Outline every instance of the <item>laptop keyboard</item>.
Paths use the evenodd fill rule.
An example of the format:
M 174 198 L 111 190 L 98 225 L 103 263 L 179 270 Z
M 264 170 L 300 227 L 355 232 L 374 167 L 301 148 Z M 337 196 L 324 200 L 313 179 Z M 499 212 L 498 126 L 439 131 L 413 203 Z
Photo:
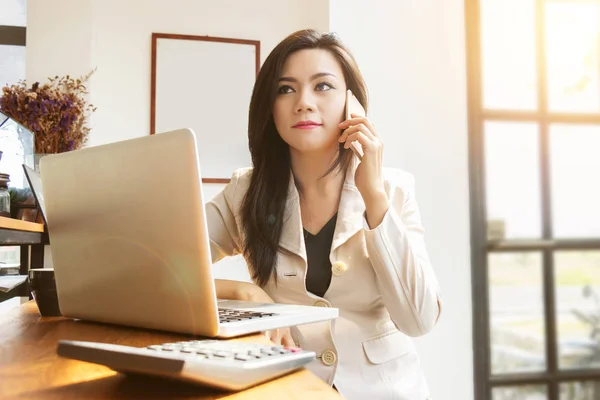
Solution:
M 251 311 L 246 311 L 231 309 L 219 308 L 219 321 L 222 325 L 222 323 L 236 322 L 253 319 L 259 319 L 274 316 L 279 314 L 273 313 L 267 313 Z

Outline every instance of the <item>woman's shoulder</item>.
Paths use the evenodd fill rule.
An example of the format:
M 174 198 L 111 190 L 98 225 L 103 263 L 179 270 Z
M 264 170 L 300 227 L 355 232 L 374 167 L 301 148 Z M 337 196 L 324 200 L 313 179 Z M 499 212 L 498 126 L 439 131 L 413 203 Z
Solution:
M 223 190 L 223 192 L 228 203 L 233 207 L 238 207 L 240 206 L 244 196 L 248 189 L 252 173 L 252 167 L 246 167 L 244 168 L 240 168 L 235 170 L 232 175 L 229 182 Z
M 251 167 L 245 167 L 243 168 L 239 168 L 234 171 L 231 178 L 230 183 L 235 184 L 239 188 L 248 188 L 251 179 L 253 168 Z

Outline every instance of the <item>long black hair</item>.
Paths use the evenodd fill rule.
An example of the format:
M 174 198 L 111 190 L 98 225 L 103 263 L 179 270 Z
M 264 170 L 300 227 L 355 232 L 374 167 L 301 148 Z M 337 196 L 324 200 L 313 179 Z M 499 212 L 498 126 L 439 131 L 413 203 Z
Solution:
M 367 109 L 367 89 L 363 78 L 353 57 L 347 48 L 334 33 L 324 34 L 311 29 L 298 31 L 288 36 L 276 46 L 266 59 L 257 77 L 250 102 L 248 127 L 249 145 L 253 166 L 249 188 L 244 198 L 241 210 L 244 234 L 243 253 L 254 281 L 260 286 L 264 286 L 272 275 L 276 281 L 276 258 L 278 252 L 288 253 L 279 244 L 283 226 L 283 219 L 289 186 L 291 170 L 289 146 L 280 136 L 274 123 L 273 110 L 277 89 L 277 80 L 281 75 L 284 62 L 292 53 L 306 49 L 319 49 L 328 50 L 338 61 L 341 65 L 348 88 L 352 91 L 362 105 Z M 344 149 L 342 142 L 338 156 L 328 173 L 336 170 L 345 171 L 351 160 L 352 152 Z

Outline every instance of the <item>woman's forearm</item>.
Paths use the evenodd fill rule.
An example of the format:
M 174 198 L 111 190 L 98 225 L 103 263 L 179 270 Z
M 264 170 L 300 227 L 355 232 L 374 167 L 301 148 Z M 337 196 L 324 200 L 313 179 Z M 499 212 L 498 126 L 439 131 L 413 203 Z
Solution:
M 261 302 L 273 302 L 273 300 L 258 286 L 252 283 L 232 280 L 215 279 L 216 294 L 218 299 L 227 299 L 248 301 Z

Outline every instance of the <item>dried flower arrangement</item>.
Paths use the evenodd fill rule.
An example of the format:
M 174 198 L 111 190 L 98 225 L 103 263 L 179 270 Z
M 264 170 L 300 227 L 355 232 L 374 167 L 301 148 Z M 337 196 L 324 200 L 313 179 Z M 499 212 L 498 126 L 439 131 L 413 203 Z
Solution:
M 88 104 L 84 96 L 88 93 L 84 84 L 96 70 L 93 70 L 86 75 L 75 80 L 69 76 L 49 78 L 49 83 L 42 84 L 35 82 L 29 89 L 24 81 L 3 87 L 0 99 L 0 111 L 21 124 L 35 134 L 35 153 L 59 153 L 78 149 L 82 147 L 86 142 L 90 129 L 87 125 L 89 115 L 97 109 L 92 104 Z

